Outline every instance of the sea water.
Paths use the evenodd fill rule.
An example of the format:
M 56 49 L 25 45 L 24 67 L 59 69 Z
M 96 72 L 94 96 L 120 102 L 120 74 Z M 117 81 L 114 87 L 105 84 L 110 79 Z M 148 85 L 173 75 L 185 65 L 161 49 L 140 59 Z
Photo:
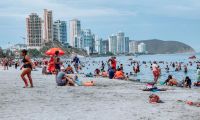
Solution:
M 162 73 L 160 78 L 158 79 L 161 81 L 163 81 L 167 79 L 168 75 L 171 75 L 178 80 L 182 80 L 187 76 L 188 76 L 193 80 L 191 81 L 195 81 L 197 80 L 196 69 L 196 63 L 194 63 L 194 62 L 198 60 L 198 59 L 195 60 L 187 59 L 191 56 L 195 54 L 158 54 L 156 55 L 141 55 L 136 57 L 134 56 L 117 56 L 116 58 L 117 62 L 117 66 L 120 66 L 118 65 L 123 64 L 125 74 L 126 73 L 134 72 L 133 71 L 133 65 L 130 64 L 131 62 L 130 58 L 131 59 L 136 61 L 140 61 L 140 73 L 135 77 L 133 78 L 138 79 L 150 81 L 153 81 L 153 75 L 151 70 L 149 61 L 161 61 L 168 62 L 168 64 L 170 68 L 169 72 L 167 73 L 165 69 L 166 65 L 167 64 L 158 63 L 161 69 Z M 103 63 L 108 63 L 107 62 L 110 57 L 95 57 L 97 58 L 91 57 L 86 57 L 84 58 L 80 58 L 81 62 L 85 67 L 83 67 L 81 72 L 85 73 L 83 74 L 91 73 L 89 72 L 94 73 L 94 70 L 97 68 L 101 69 L 101 61 L 105 62 Z M 175 68 L 173 68 L 170 66 L 170 62 L 183 62 L 182 66 L 182 70 L 178 72 L 175 72 Z M 191 67 L 189 63 L 188 66 L 188 72 L 186 75 L 183 70 L 184 70 L 183 65 L 185 65 L 191 61 L 192 63 L 193 61 L 193 67 L 192 65 Z M 196 58 L 200 58 L 200 54 L 196 54 Z M 142 61 L 146 61 L 147 63 L 146 65 L 142 64 Z M 107 64 L 105 66 L 105 70 L 107 70 Z

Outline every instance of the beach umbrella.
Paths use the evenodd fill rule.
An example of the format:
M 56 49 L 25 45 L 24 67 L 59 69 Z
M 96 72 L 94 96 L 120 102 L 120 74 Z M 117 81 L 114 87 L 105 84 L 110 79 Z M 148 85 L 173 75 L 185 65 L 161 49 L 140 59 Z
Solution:
M 59 51 L 59 55 L 61 56 L 65 54 L 65 52 L 60 48 L 52 48 L 48 50 L 47 50 L 45 54 L 48 55 L 55 55 L 55 52 L 58 51 Z

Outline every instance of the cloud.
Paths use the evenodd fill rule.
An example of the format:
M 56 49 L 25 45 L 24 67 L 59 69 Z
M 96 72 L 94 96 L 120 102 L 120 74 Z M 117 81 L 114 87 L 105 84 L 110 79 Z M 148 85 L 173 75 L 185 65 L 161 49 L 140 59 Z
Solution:
M 81 5 L 77 3 L 78 1 L 75 2 L 73 1 L 73 4 L 68 4 L 65 2 L 63 3 L 57 2 L 50 0 L 19 0 L 19 2 L 15 2 L 9 7 L 4 7 L 0 8 L 0 17 L 22 17 L 22 16 L 26 17 L 29 13 L 34 12 L 39 13 L 41 16 L 44 8 L 51 9 L 54 11 L 54 16 L 60 18 L 67 16 L 67 18 L 82 17 L 97 17 L 110 16 L 108 17 L 117 16 L 136 16 L 137 14 L 137 12 L 133 11 L 117 9 L 117 8 L 98 7 L 80 7 Z M 6 2 L 1 2 L 1 6 L 6 6 L 13 0 L 9 0 Z M 67 2 L 72 2 L 68 0 Z M 77 7 L 76 3 L 77 4 L 79 5 Z
M 53 10 L 54 20 L 59 19 L 68 21 L 70 19 L 76 18 L 81 19 L 83 27 L 92 28 L 98 35 L 102 35 L 103 38 L 109 35 L 110 31 L 113 32 L 120 30 L 124 30 L 124 32 L 132 34 L 135 33 L 139 36 L 152 37 L 149 35 L 153 34 L 159 38 L 167 38 L 166 35 L 172 38 L 184 39 L 187 36 L 197 40 L 199 37 L 197 33 L 200 25 L 198 21 L 200 20 L 200 0 L 0 0 L 0 19 L 2 30 L 0 30 L 1 34 L 1 39 L 8 40 L 14 40 L 18 39 L 20 35 L 26 33 L 25 28 L 25 19 L 29 14 L 33 12 L 38 13 L 43 18 L 43 9 L 48 9 Z M 177 31 L 182 31 L 183 24 L 189 28 L 190 28 L 189 32 L 186 36 L 178 34 Z M 169 27 L 170 31 L 166 32 L 165 27 Z M 177 28 L 176 31 L 170 30 L 173 28 Z M 157 30 L 152 32 L 151 32 L 153 28 Z M 171 34 L 172 31 L 174 36 L 170 36 Z M 2 44 L 1 40 L 0 44 Z M 163 33 L 160 32 L 163 31 Z

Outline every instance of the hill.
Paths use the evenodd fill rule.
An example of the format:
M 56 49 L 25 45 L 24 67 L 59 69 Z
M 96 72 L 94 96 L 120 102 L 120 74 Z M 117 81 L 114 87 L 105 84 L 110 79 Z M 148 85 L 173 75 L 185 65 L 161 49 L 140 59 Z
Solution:
M 147 51 L 151 54 L 167 54 L 182 53 L 195 52 L 195 51 L 191 46 L 187 45 L 184 43 L 176 41 L 165 41 L 156 39 L 153 39 L 149 40 L 141 40 L 137 42 L 140 43 L 142 42 L 146 44 L 147 46 Z

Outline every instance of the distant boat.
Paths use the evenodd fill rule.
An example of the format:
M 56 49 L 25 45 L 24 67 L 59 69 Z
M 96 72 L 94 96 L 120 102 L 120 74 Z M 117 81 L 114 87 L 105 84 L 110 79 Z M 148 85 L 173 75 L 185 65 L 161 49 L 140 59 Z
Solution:
M 196 59 L 196 56 L 194 55 L 190 57 L 188 58 L 190 59 Z

